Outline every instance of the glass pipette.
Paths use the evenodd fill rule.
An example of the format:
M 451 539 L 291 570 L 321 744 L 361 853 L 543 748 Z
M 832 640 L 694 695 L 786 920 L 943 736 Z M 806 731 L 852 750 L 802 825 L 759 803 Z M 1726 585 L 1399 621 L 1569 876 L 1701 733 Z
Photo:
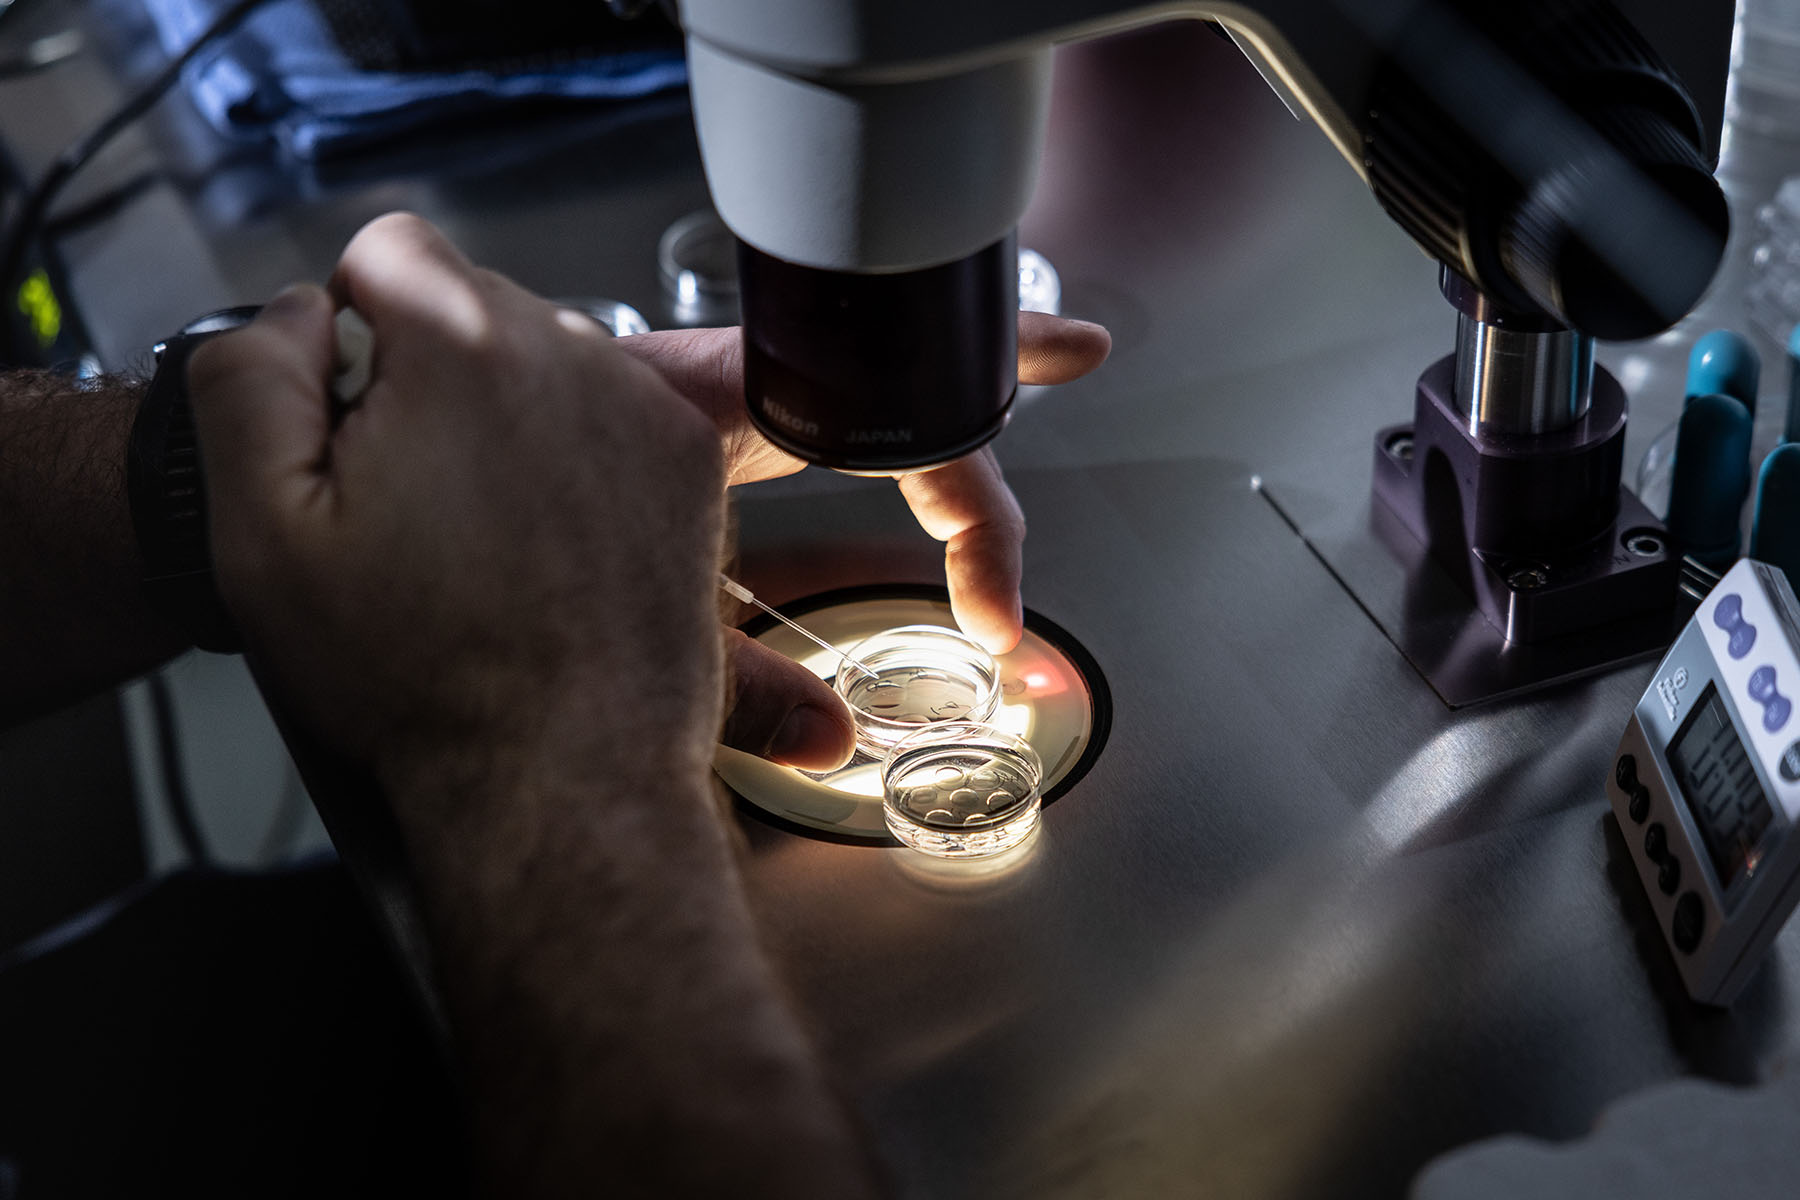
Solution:
M 822 648 L 839 657 L 852 667 L 873 679 L 877 677 L 875 672 L 842 650 L 826 641 L 755 597 L 747 588 L 721 573 L 719 577 L 720 585 L 725 591 L 739 601 L 752 605 L 781 622 Z

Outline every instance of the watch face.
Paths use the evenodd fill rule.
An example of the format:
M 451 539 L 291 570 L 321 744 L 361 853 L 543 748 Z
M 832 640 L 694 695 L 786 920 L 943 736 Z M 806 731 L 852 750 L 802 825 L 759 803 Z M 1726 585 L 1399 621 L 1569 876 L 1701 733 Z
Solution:
M 242 326 L 253 320 L 260 311 L 260 306 L 238 306 L 214 311 L 195 318 L 186 323 L 178 332 L 178 336 L 193 336 L 225 332 Z

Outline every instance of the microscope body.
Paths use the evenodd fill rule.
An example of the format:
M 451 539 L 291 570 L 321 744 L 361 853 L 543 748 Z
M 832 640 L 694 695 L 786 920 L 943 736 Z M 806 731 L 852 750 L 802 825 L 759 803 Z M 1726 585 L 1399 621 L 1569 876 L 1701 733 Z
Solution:
M 775 443 L 818 464 L 871 472 L 917 469 L 970 452 L 1000 430 L 1015 392 L 1016 226 L 1031 196 L 1046 119 L 1052 46 L 1174 17 L 1213 20 L 1226 30 L 1294 109 L 1311 117 L 1400 227 L 1441 264 L 1459 324 L 1457 352 L 1420 378 L 1413 425 L 1381 431 L 1374 490 L 1511 644 L 1578 635 L 1591 625 L 1672 606 L 1678 557 L 1656 520 L 1620 485 L 1626 405 L 1619 385 L 1593 363 L 1593 339 L 1643 339 L 1669 328 L 1697 304 L 1722 258 L 1730 219 L 1712 170 L 1717 141 L 1679 77 L 1611 0 L 1166 0 L 1157 4 L 1116 0 L 682 0 L 697 128 L 710 187 L 722 218 L 739 238 L 748 410 Z M 1678 40 L 1724 54 L 1734 10 L 1731 0 L 1676 0 Z
M 1599 338 L 1645 337 L 1671 325 L 1695 304 L 1723 253 L 1726 205 L 1710 174 L 1708 134 L 1680 82 L 1609 0 L 1528 0 L 1506 7 L 1470 0 L 1012 0 L 1001 4 L 971 0 L 682 0 L 697 128 L 714 204 L 740 241 L 750 415 L 771 439 L 810 460 L 849 469 L 900 471 L 965 454 L 999 430 L 1014 391 L 1013 232 L 1031 196 L 1046 121 L 1052 45 L 1176 17 L 1216 20 L 1287 99 L 1315 121 L 1392 216 L 1421 246 L 1507 310 L 1542 315 Z
M 1667 642 L 1679 584 L 1680 552 L 1658 519 L 1622 484 L 1628 406 L 1623 386 L 1593 358 L 1593 339 L 1541 317 L 1501 311 L 1462 278 L 1445 268 L 1441 286 L 1458 313 L 1456 349 L 1424 370 L 1417 383 L 1412 423 L 1383 428 L 1375 433 L 1373 483 L 1378 528 L 1403 562 L 1416 546 L 1471 599 L 1475 612 L 1518 654 L 1573 638 L 1596 645 L 1590 633 L 1609 630 L 1609 656 L 1629 657 Z

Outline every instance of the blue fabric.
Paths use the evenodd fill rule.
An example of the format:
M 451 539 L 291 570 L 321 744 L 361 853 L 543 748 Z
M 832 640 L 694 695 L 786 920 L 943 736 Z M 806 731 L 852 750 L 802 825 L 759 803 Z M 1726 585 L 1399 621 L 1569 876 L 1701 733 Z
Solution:
M 255 139 L 274 138 L 300 159 L 317 159 L 515 101 L 550 97 L 586 101 L 617 101 L 684 85 L 685 60 L 675 51 L 631 51 L 559 65 L 552 69 L 505 74 L 475 70 L 435 73 L 361 71 L 346 56 L 309 0 L 272 0 L 222 41 L 217 53 L 203 53 L 188 67 L 185 82 L 193 101 L 211 125 L 230 136 Z M 179 52 L 227 6 L 230 0 L 141 0 L 169 57 Z

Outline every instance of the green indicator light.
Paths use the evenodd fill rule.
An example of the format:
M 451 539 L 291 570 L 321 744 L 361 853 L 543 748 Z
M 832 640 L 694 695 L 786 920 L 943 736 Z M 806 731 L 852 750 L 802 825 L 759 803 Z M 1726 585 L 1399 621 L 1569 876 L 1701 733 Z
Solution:
M 46 272 L 40 267 L 30 275 L 19 289 L 16 307 L 28 320 L 40 346 L 47 349 L 55 342 L 62 329 L 62 309 Z

